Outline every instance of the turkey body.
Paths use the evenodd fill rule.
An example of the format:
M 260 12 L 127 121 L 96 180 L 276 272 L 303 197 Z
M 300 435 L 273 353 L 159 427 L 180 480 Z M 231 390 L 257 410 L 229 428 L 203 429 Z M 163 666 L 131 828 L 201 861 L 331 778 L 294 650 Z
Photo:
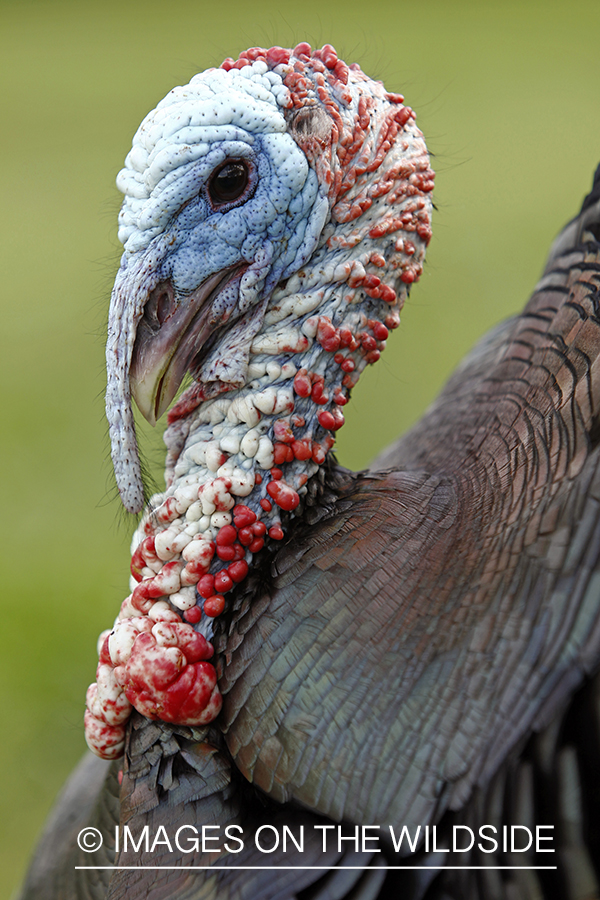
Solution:
M 457 898 L 593 897 L 599 893 L 598 795 L 590 780 L 600 755 L 598 683 L 593 679 L 600 661 L 599 571 L 600 531 L 600 415 L 600 180 L 598 176 L 581 212 L 557 239 L 540 282 L 522 314 L 498 327 L 473 350 L 418 425 L 361 473 L 347 472 L 328 453 L 306 481 L 295 481 L 270 460 L 271 483 L 304 487 L 298 516 L 280 517 L 285 534 L 260 547 L 210 630 L 222 707 L 216 720 L 172 721 L 134 711 L 112 763 L 86 759 L 74 776 L 45 833 L 22 896 L 46 898 L 141 897 L 331 900 L 397 897 Z M 468 852 L 446 852 L 457 825 L 477 833 L 486 824 L 501 835 L 503 826 L 552 826 L 552 857 L 539 842 L 526 852 L 477 844 Z M 222 840 L 191 851 L 167 839 L 136 847 L 115 844 L 115 825 L 136 835 L 188 835 L 210 825 Z M 190 445 L 189 415 L 200 403 L 197 395 L 172 422 L 169 463 L 174 479 Z M 266 856 L 255 844 L 259 829 L 284 831 L 305 835 L 304 847 L 280 845 Z M 84 825 L 97 827 L 107 836 L 97 853 L 82 853 L 73 838 Z M 406 825 L 411 835 L 438 827 L 436 848 L 420 839 L 395 851 L 393 837 Z M 361 826 L 373 826 L 380 844 L 354 839 Z M 321 147 L 325 124 L 315 117 L 306 127 Z M 439 869 L 451 866 L 486 866 L 488 871 Z M 343 827 L 324 843 L 322 827 Z M 493 867 L 557 866 L 536 871 Z M 281 451 L 281 464 L 296 465 Z M 419 870 L 385 868 L 413 864 Z M 311 164 L 319 171 L 320 148 Z M 243 849 L 232 839 L 243 834 Z

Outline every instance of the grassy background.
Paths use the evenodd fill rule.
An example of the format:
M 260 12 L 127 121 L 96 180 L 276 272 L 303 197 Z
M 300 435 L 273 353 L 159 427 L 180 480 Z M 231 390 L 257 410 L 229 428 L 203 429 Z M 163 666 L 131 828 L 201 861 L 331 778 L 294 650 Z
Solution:
M 455 364 L 484 330 L 522 306 L 535 282 L 552 237 L 577 208 L 600 156 L 598 35 L 600 11 L 597 1 L 561 3 L 380 2 L 303 0 L 302 4 L 229 0 L 227 4 L 181 0 L 174 6 L 150 0 L 87 2 L 0 1 L 2 248 L 4 259 L 0 358 L 2 394 L 2 543 L 4 554 L 0 649 L 2 724 L 1 898 L 9 897 L 21 876 L 30 848 L 59 787 L 83 749 L 81 718 L 85 688 L 94 675 L 96 635 L 112 621 L 126 588 L 130 526 L 113 497 L 103 413 L 103 331 L 111 282 L 119 255 L 114 226 L 119 199 L 113 182 L 139 121 L 175 83 L 185 83 L 195 72 L 255 44 L 333 43 L 347 62 L 359 61 L 366 71 L 407 96 L 435 154 L 437 211 L 427 270 L 404 311 L 403 324 L 380 363 L 362 378 L 338 441 L 341 461 L 359 467 L 420 415 Z M 148 455 L 156 461 L 162 456 L 157 438 L 147 438 Z

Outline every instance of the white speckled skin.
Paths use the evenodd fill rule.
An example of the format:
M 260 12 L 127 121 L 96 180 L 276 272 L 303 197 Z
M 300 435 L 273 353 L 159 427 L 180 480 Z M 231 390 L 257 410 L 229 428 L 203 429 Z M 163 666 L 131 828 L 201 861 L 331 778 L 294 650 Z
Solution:
M 250 234 L 253 248 L 258 247 L 256 224 L 268 233 L 278 213 L 294 213 L 289 206 L 305 185 L 309 173 L 307 161 L 288 134 L 283 112 L 290 99 L 280 76 L 268 71 L 265 63 L 257 62 L 241 71 L 209 70 L 194 77 L 188 85 L 174 88 L 143 121 L 133 140 L 133 146 L 117 179 L 117 185 L 126 197 L 119 218 L 119 238 L 128 254 L 145 249 L 153 238 L 161 234 L 183 205 L 199 194 L 198 187 L 226 157 L 245 157 L 258 163 L 261 186 L 253 198 L 235 213 L 218 222 L 219 243 L 238 250 Z M 205 240 L 211 230 L 204 227 L 211 210 L 205 197 L 198 196 L 198 201 L 178 219 L 176 234 L 192 232 L 195 239 Z M 295 215 L 305 215 L 314 202 L 317 190 L 316 178 L 311 180 L 309 189 L 295 205 Z M 270 233 L 272 237 L 281 234 L 281 224 Z

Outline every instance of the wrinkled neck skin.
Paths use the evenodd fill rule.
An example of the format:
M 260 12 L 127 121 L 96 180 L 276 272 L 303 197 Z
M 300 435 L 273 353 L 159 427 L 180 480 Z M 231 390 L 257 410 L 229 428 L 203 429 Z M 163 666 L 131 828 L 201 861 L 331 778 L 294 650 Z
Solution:
M 420 275 L 429 237 L 433 178 L 424 141 L 409 107 L 355 67 L 347 67 L 329 46 L 313 53 L 302 44 L 291 54 L 278 48 L 248 51 L 238 62 L 226 61 L 222 68 L 261 73 L 268 67 L 279 76 L 277 101 L 283 108 L 288 131 L 304 154 L 319 187 L 304 215 L 307 230 L 296 232 L 295 264 L 285 263 L 286 241 L 259 256 L 260 276 L 241 275 L 237 307 L 192 370 L 194 382 L 171 410 L 165 440 L 168 450 L 165 492 L 152 497 L 132 539 L 131 594 L 124 600 L 113 630 L 101 636 L 97 683 L 88 690 L 86 736 L 91 749 L 106 758 L 117 758 L 124 746 L 124 726 L 133 705 L 142 715 L 179 724 L 203 725 L 215 718 L 221 705 L 214 669 L 209 662 L 215 617 L 227 609 L 228 593 L 244 580 L 265 543 L 282 541 L 302 512 L 309 488 L 333 448 L 351 390 L 366 366 L 378 361 L 390 330 L 396 328 L 408 288 Z M 137 463 L 127 379 L 132 356 L 132 336 L 143 313 L 143 300 L 160 280 L 150 263 L 161 256 L 168 234 L 145 237 L 132 226 L 142 201 L 133 200 L 122 216 L 128 241 L 136 243 L 120 274 L 121 284 L 136 283 L 134 311 L 126 318 L 128 292 L 116 286 L 107 358 L 118 360 L 107 394 L 118 480 L 126 484 L 131 460 Z M 309 230 L 321 221 L 313 240 Z
M 244 553 L 248 564 L 267 536 L 280 541 L 288 531 L 291 520 L 301 515 L 310 480 L 314 478 L 333 447 L 337 430 L 344 424 L 343 408 L 364 367 L 378 359 L 389 330 L 399 325 L 398 311 L 405 287 L 389 306 L 368 298 L 347 283 L 354 278 L 360 280 L 373 268 L 371 251 L 359 247 L 334 254 L 333 263 L 324 238 L 323 247 L 303 273 L 291 277 L 285 286 L 275 289 L 261 329 L 252 342 L 244 385 L 200 404 L 195 410 L 182 416 L 196 392 L 193 386 L 170 413 L 171 423 L 164 436 L 168 452 L 166 477 L 167 491 L 153 497 L 132 542 L 133 550 L 148 535 L 165 530 L 162 513 L 169 498 L 175 498 L 182 513 L 167 526 L 170 532 L 217 539 L 221 528 L 232 523 L 234 502 L 248 507 L 266 528 Z M 195 500 L 187 507 L 188 498 L 196 497 L 200 486 L 210 488 L 220 481 L 223 495 L 217 504 L 210 489 L 208 499 Z M 202 617 L 200 631 L 210 640 L 214 618 Z M 225 565 L 217 555 L 209 570 L 215 575 Z

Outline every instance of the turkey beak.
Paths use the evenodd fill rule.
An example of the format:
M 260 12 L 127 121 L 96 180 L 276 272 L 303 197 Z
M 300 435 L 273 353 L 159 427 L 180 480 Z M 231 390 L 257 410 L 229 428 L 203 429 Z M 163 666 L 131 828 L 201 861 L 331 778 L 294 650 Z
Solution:
M 170 280 L 158 284 L 150 294 L 137 328 L 130 370 L 130 382 L 131 392 L 142 415 L 153 427 L 173 400 L 188 370 L 215 328 L 224 323 L 232 312 L 211 301 L 229 281 L 233 270 L 219 272 L 209 277 L 193 293 L 179 298 Z
M 170 281 L 148 285 L 148 256 L 144 254 L 127 261 L 118 272 L 111 298 L 106 352 L 107 368 L 106 408 L 111 445 L 111 454 L 117 485 L 125 508 L 132 513 L 140 513 L 144 504 L 144 490 L 131 401 L 133 395 L 143 415 L 153 426 L 174 397 L 190 365 L 198 362 L 200 352 L 214 329 L 228 320 L 235 309 L 239 294 L 239 280 L 248 267 L 245 262 L 211 275 L 189 295 L 179 296 Z

